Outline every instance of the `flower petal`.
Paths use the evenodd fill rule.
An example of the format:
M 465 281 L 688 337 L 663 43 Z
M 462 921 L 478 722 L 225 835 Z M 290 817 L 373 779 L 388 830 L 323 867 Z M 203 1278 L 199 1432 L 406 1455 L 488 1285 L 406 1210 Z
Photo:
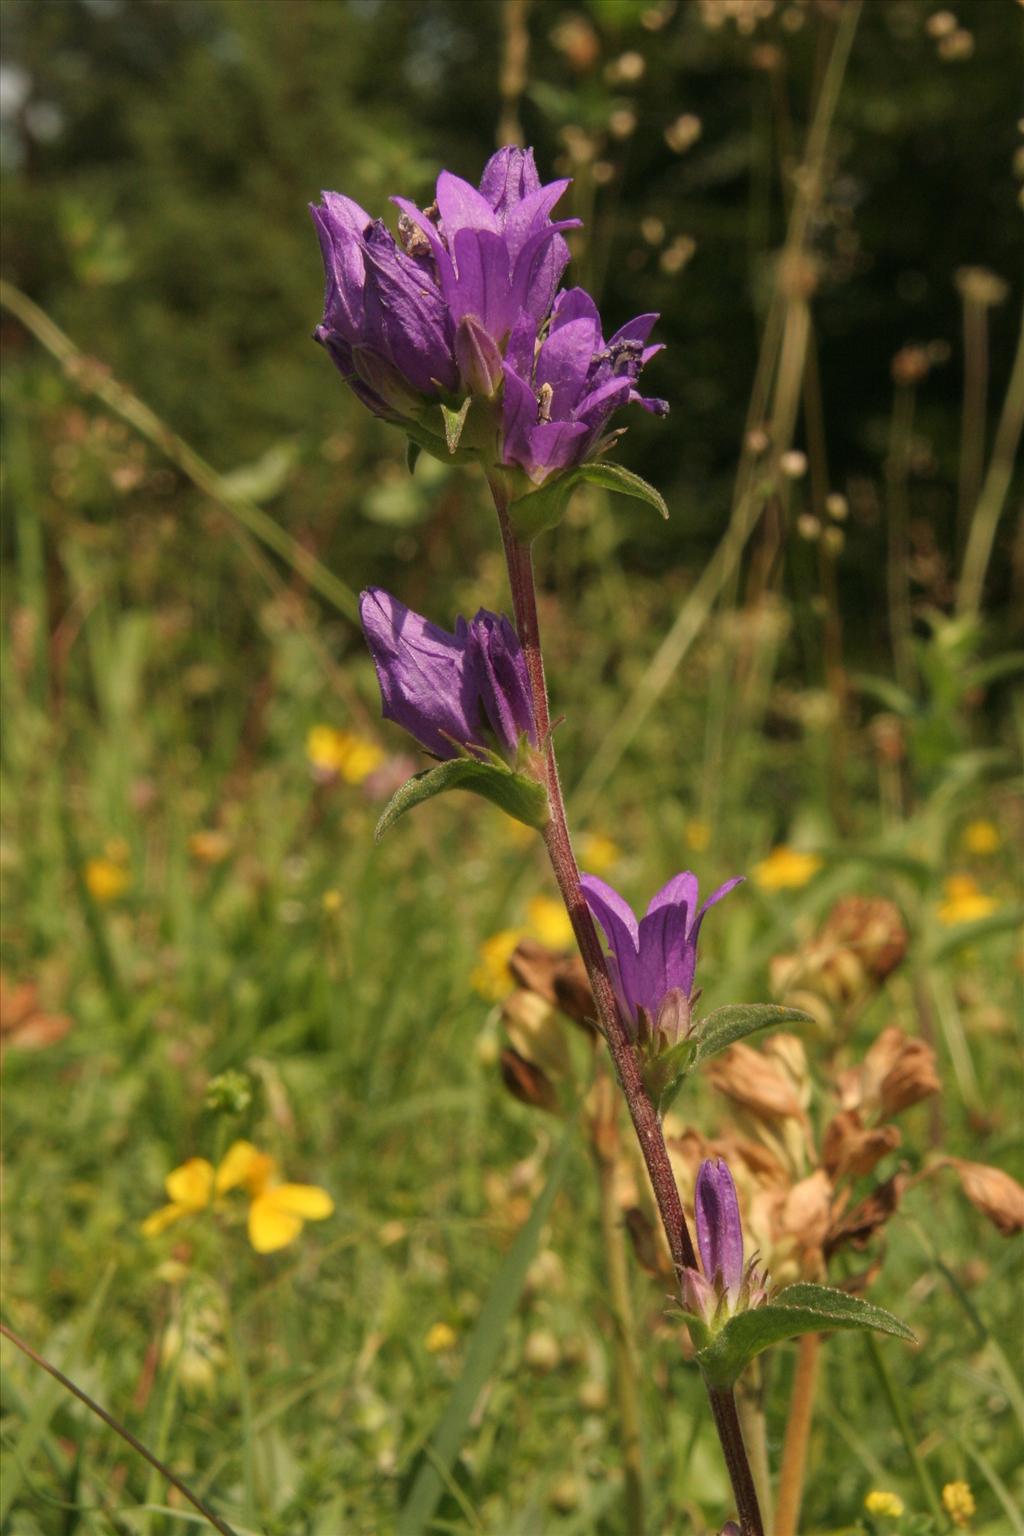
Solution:
M 510 209 L 505 221 L 503 235 L 511 257 L 515 258 L 526 242 L 532 235 L 546 227 L 549 214 L 571 183 L 569 179 L 563 179 L 539 188 L 524 198 L 514 207 Z
M 510 329 L 514 315 L 511 303 L 510 273 L 508 252 L 503 237 L 485 230 L 464 229 L 457 232 L 452 243 L 457 279 L 450 307 L 453 319 L 457 321 L 467 315 L 474 315 L 495 340 L 501 340 Z
M 489 159 L 482 174 L 479 189 L 499 217 L 503 217 L 523 199 L 538 189 L 540 184 L 532 149 L 521 149 L 515 146 L 504 146 Z
M 578 402 L 593 358 L 593 326 L 586 317 L 564 325 L 549 334 L 540 348 L 536 361 L 536 380 L 538 387 L 546 384 L 551 386 L 550 416 L 557 420 L 571 417 Z
M 648 914 L 667 904 L 682 905 L 688 912 L 687 929 L 692 922 L 693 916 L 697 909 L 698 897 L 698 881 L 696 875 L 688 870 L 675 876 L 662 887 L 651 900 L 647 909 Z
M 608 884 L 596 876 L 584 874 L 581 878 L 581 888 L 592 914 L 600 924 L 617 963 L 619 983 L 629 1016 L 635 1018 L 637 1005 L 642 1001 L 640 994 L 638 959 L 638 926 L 635 916 L 625 899 Z
M 690 922 L 689 936 L 695 945 L 705 913 L 739 885 L 744 882 L 745 876 L 739 876 L 729 880 L 712 893 L 702 905 Z
M 252 1201 L 248 1216 L 248 1233 L 251 1245 L 257 1253 L 267 1253 L 275 1251 L 287 1245 L 300 1234 L 303 1224 L 303 1218 L 287 1210 L 278 1208 L 267 1194 Z
M 184 1217 L 193 1213 L 193 1208 L 175 1203 L 171 1203 L 160 1208 L 145 1219 L 140 1226 L 141 1233 L 148 1238 L 158 1235 L 171 1225 Z
M 214 1168 L 208 1160 L 196 1157 L 190 1159 L 170 1172 L 165 1179 L 165 1189 L 172 1202 L 188 1211 L 202 1210 L 209 1202 L 214 1188 Z
M 443 225 L 443 232 L 450 245 L 459 231 L 465 228 L 491 231 L 496 234 L 500 234 L 500 222 L 488 199 L 469 183 L 447 171 L 442 171 L 437 180 L 436 198 Z
M 249 1184 L 254 1175 L 258 1177 L 264 1163 L 270 1160 L 250 1142 L 246 1140 L 236 1140 L 228 1149 L 217 1168 L 215 1186 L 217 1193 L 225 1193 L 234 1188 Z
M 536 746 L 537 736 L 526 661 L 517 635 L 508 618 L 480 609 L 471 623 L 467 659 L 488 720 L 501 746 L 511 755 L 516 752 L 520 736 L 524 734 Z
M 668 902 L 650 911 L 639 923 L 638 938 L 639 1001 L 655 1019 L 667 994 L 672 988 L 678 988 L 688 996 L 693 980 L 694 965 L 686 943 L 685 908 Z
M 360 595 L 360 617 L 377 672 L 384 717 L 395 721 L 438 758 L 449 759 L 458 754 L 453 742 L 480 744 L 479 702 L 466 661 L 466 628 L 454 636 L 428 621 L 382 589 L 373 587 Z
M 724 1160 L 704 1160 L 699 1170 L 695 1193 L 695 1210 L 698 1244 L 705 1276 L 713 1285 L 719 1276 L 723 1285 L 733 1299 L 738 1295 L 743 1279 L 743 1237 L 736 1191 L 730 1170 Z
M 294 1183 L 286 1183 L 270 1187 L 260 1199 L 261 1203 L 269 1202 L 277 1211 L 286 1212 L 306 1220 L 323 1220 L 333 1214 L 335 1208 L 333 1199 L 326 1190 L 318 1186 Z

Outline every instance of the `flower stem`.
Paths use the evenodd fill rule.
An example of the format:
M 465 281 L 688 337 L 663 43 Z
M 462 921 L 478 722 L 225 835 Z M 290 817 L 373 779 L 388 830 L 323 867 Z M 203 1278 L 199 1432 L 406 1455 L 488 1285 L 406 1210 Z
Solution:
M 598 1016 L 633 1123 L 676 1271 L 699 1266 L 658 1116 L 645 1088 L 638 1060 L 620 1013 L 601 944 L 581 889 L 580 874 L 572 847 L 552 737 L 530 545 L 519 540 L 510 522 L 506 487 L 497 477 L 488 479 L 498 516 L 509 576 L 516 626 L 528 670 L 538 739 L 544 752 L 550 816 L 543 834 L 552 867 L 588 976 Z M 732 1390 L 708 1387 L 708 1394 L 737 1504 L 742 1536 L 763 1536 L 763 1527 Z
M 807 1453 L 813 1413 L 821 1335 L 809 1334 L 800 1339 L 780 1469 L 774 1536 L 797 1536 L 806 1471 Z

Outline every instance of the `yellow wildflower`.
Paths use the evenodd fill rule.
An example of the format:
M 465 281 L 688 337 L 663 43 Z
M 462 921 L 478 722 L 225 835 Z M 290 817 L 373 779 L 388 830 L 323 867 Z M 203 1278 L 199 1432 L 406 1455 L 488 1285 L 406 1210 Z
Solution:
M 536 896 L 527 903 L 527 927 L 530 935 L 550 948 L 559 949 L 567 947 L 572 943 L 573 935 L 571 923 L 562 901 L 546 896 Z
M 976 1504 L 969 1485 L 966 1481 L 958 1480 L 946 1484 L 942 1490 L 942 1503 L 953 1524 L 959 1528 L 964 1528 L 968 1526 L 976 1510 Z
M 902 1500 L 893 1492 L 881 1490 L 872 1490 L 865 1498 L 865 1508 L 870 1515 L 898 1519 L 904 1513 L 904 1505 Z
M 444 1322 L 437 1322 L 431 1326 L 426 1335 L 424 1341 L 426 1349 L 433 1354 L 448 1352 L 454 1348 L 457 1342 L 457 1336 L 454 1329 L 448 1324 Z
M 205 1209 L 210 1203 L 214 1191 L 215 1171 L 212 1164 L 205 1158 L 194 1157 L 171 1171 L 165 1178 L 165 1188 L 170 1203 L 151 1214 L 142 1224 L 141 1230 L 146 1237 L 156 1236 L 181 1218 Z
M 243 1186 L 250 1197 L 248 1232 L 252 1247 L 259 1253 L 273 1252 L 291 1242 L 299 1233 L 305 1220 L 321 1220 L 332 1214 L 335 1205 L 326 1191 L 316 1186 L 278 1182 L 276 1161 L 246 1141 L 235 1141 L 217 1168 L 204 1158 L 191 1158 L 168 1174 L 164 1184 L 171 1202 L 149 1216 L 142 1224 L 143 1235 L 154 1237 L 180 1219 L 208 1208 L 216 1197 Z
M 325 914 L 332 915 L 337 913 L 342 909 L 343 901 L 341 892 L 335 888 L 330 888 L 323 893 L 321 900 L 322 909 Z
M 990 855 L 998 850 L 1001 841 L 999 831 L 992 821 L 985 819 L 976 819 L 967 824 L 962 833 L 962 847 L 970 854 L 982 856 Z M 955 1483 L 948 1486 L 960 1486 Z
M 121 864 L 106 857 L 93 857 L 86 862 L 83 873 L 86 886 L 92 899 L 100 904 L 108 904 L 118 899 L 129 886 L 131 878 L 129 873 Z
M 690 819 L 684 825 L 684 839 L 691 850 L 698 852 L 703 852 L 708 848 L 711 838 L 711 829 L 709 824 L 699 819 Z
M 306 1220 L 323 1220 L 332 1214 L 335 1205 L 327 1191 L 317 1186 L 278 1182 L 276 1162 L 269 1155 L 261 1152 L 251 1143 L 240 1139 L 229 1148 L 217 1170 L 215 1183 L 218 1194 L 243 1185 L 249 1195 L 248 1234 L 253 1248 L 260 1253 L 268 1253 L 284 1247 L 298 1236 Z
M 621 849 L 611 838 L 601 833 L 588 832 L 581 835 L 579 842 L 580 865 L 588 872 L 602 877 L 621 859 Z
M 317 775 L 328 779 L 339 778 L 350 784 L 360 784 L 383 763 L 385 754 L 377 744 L 366 738 L 325 725 L 316 725 L 308 732 L 306 744 L 307 757 Z
M 769 891 L 801 887 L 807 884 L 822 867 L 823 861 L 819 855 L 801 851 L 781 844 L 772 850 L 765 859 L 756 864 L 751 872 L 751 877 L 758 886 Z
M 524 933 L 519 929 L 506 929 L 494 934 L 480 945 L 477 965 L 470 974 L 471 985 L 482 997 L 492 1002 L 498 1002 L 510 992 L 514 984 L 507 964 Z
M 937 910 L 939 922 L 949 925 L 978 921 L 992 914 L 998 907 L 996 899 L 982 892 L 972 875 L 963 873 L 948 876 L 943 882 L 944 900 Z

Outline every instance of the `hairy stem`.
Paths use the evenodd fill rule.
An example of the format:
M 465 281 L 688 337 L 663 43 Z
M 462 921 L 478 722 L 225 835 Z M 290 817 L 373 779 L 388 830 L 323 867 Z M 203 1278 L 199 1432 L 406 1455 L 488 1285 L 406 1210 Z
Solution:
M 645 1163 L 676 1271 L 699 1267 L 658 1116 L 647 1093 L 636 1054 L 620 1014 L 602 947 L 581 889 L 580 874 L 572 847 L 552 737 L 530 546 L 517 538 L 508 514 L 508 498 L 504 484 L 496 476 L 489 481 L 497 512 L 508 568 L 516 626 L 528 672 L 538 737 L 545 755 L 550 818 L 543 835 L 557 884 L 567 910 L 593 993 L 600 1026 L 605 1035 Z M 707 1389 L 733 1488 L 743 1536 L 763 1536 L 763 1527 L 732 1390 Z

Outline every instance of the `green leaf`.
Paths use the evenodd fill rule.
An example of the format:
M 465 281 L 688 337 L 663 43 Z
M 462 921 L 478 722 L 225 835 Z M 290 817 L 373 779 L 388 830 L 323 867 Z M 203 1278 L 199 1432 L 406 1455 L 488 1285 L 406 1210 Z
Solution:
M 464 1366 L 400 1512 L 397 1526 L 398 1536 L 418 1536 L 427 1529 L 449 1477 L 450 1470 L 470 1428 L 471 1419 L 482 1392 L 497 1367 L 509 1323 L 520 1298 L 528 1271 L 565 1172 L 578 1134 L 574 1118 L 556 1152 L 546 1184 L 529 1217 L 498 1270 L 470 1337 Z
M 578 467 L 576 474 L 580 479 L 643 501 L 652 506 L 665 520 L 669 518 L 668 506 L 660 492 L 639 476 L 620 465 L 610 461 L 596 460 Z
M 667 505 L 659 492 L 639 476 L 619 465 L 609 461 L 597 460 L 578 466 L 554 477 L 543 486 L 510 504 L 509 514 L 517 536 L 522 540 L 530 541 L 541 532 L 559 524 L 571 493 L 581 483 L 591 483 L 645 501 L 667 519 L 669 514 Z
M 733 1044 L 756 1032 L 785 1024 L 814 1024 L 813 1018 L 803 1011 L 778 1005 L 766 1004 L 728 1005 L 720 1008 L 700 1022 L 693 1037 L 694 1050 L 688 1067 L 690 1071 L 729 1048 Z
M 851 675 L 849 680 L 852 686 L 860 692 L 876 699 L 887 708 L 904 717 L 909 717 L 918 713 L 918 704 L 912 695 L 891 679 L 874 675 L 856 673 Z
M 422 453 L 422 449 L 420 445 L 411 438 L 408 438 L 406 446 L 406 463 L 410 475 L 414 473 L 417 461 Z
M 397 791 L 382 814 L 375 831 L 375 840 L 379 841 L 397 819 L 415 806 L 439 794 L 458 788 L 467 789 L 489 800 L 514 819 L 539 830 L 547 823 L 549 813 L 546 789 L 535 780 L 502 767 L 469 758 L 457 758 L 440 764 L 413 777 Z
M 472 397 L 467 395 L 458 411 L 454 411 L 446 405 L 442 403 L 440 408 L 443 416 L 446 442 L 449 453 L 456 454 L 472 402 Z
M 553 479 L 544 486 L 510 503 L 509 514 L 515 533 L 521 541 L 528 542 L 547 529 L 554 527 L 561 521 L 571 492 L 578 480 L 577 472 L 571 471 Z
M 697 1352 L 696 1358 L 707 1380 L 714 1386 L 731 1386 L 754 1357 L 773 1344 L 802 1334 L 846 1330 L 874 1330 L 913 1342 L 915 1338 L 910 1329 L 886 1310 L 839 1290 L 809 1283 L 796 1283 L 784 1289 L 765 1305 L 738 1314 L 725 1323 L 710 1344 Z

